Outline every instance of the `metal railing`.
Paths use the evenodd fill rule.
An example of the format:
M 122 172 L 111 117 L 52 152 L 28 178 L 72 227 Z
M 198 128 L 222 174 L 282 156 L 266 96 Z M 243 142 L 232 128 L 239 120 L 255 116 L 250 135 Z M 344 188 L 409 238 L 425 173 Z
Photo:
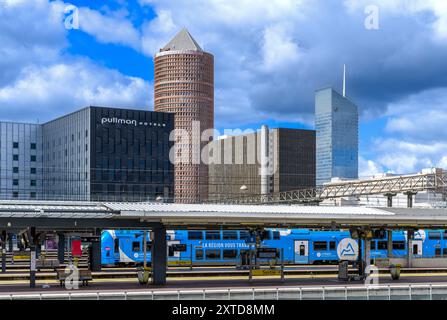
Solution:
M 417 284 L 413 285 L 360 286 L 320 287 L 274 288 L 263 289 L 259 288 L 238 289 L 204 290 L 142 291 L 104 292 L 78 292 L 56 293 L 12 294 L 6 294 L 0 295 L 0 300 L 447 300 L 447 285 Z

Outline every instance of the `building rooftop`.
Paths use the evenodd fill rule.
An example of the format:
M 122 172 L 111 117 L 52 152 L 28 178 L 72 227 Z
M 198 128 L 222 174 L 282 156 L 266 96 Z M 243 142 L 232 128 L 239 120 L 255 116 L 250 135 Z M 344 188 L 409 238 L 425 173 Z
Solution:
M 203 51 L 199 45 L 196 41 L 191 35 L 186 28 L 183 28 L 165 47 L 161 49 L 161 51 L 180 50 L 202 51 Z

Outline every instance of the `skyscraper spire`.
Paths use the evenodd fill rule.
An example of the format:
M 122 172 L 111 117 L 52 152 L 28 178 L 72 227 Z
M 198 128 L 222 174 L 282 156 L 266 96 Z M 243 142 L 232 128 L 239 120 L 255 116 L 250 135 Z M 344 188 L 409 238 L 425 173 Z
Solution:
M 184 28 L 162 49 L 162 51 L 177 50 L 184 50 L 199 51 L 203 51 L 195 39 L 194 39 L 186 28 Z

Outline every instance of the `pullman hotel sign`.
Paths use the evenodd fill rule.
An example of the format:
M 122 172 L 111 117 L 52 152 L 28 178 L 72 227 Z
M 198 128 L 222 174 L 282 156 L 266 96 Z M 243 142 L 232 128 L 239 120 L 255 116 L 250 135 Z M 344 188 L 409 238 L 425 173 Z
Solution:
M 102 118 L 101 121 L 101 125 L 113 124 L 118 125 L 131 125 L 136 127 L 139 126 L 163 127 L 167 127 L 165 123 L 158 123 L 141 121 L 126 119 L 121 119 L 114 117 L 112 118 Z

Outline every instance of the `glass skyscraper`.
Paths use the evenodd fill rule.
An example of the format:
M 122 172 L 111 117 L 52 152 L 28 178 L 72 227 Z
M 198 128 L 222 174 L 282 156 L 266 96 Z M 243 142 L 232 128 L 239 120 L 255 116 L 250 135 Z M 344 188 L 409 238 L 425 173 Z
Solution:
M 318 186 L 331 181 L 331 178 L 358 179 L 358 109 L 356 105 L 345 97 L 344 97 L 331 88 L 324 88 L 326 89 L 317 90 L 315 96 L 315 115 L 316 137 L 316 182 Z

